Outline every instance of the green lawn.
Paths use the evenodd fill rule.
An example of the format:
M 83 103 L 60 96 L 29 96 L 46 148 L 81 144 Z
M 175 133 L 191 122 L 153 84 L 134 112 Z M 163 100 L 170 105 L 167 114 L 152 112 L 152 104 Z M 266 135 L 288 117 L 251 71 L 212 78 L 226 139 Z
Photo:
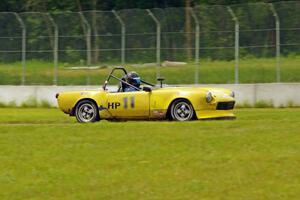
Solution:
M 43 200 L 50 199 L 72 200 L 87 199 L 172 199 L 229 199 L 246 199 L 265 200 L 284 199 L 289 200 L 300 198 L 300 109 L 236 109 L 237 120 L 231 121 L 154 122 L 111 122 L 103 121 L 92 124 L 81 124 L 56 109 L 0 108 L 0 199 L 39 199 Z
M 240 83 L 265 83 L 276 82 L 276 63 L 275 58 L 268 58 L 262 59 L 252 58 L 248 59 L 240 60 L 239 69 L 239 77 Z M 85 85 L 88 76 L 92 85 L 102 85 L 107 75 L 110 72 L 112 64 L 107 68 L 96 70 L 70 70 L 68 67 L 75 65 L 60 63 L 58 71 L 58 85 Z M 199 83 L 234 83 L 234 61 L 215 61 L 201 60 L 199 68 Z M 33 85 L 53 85 L 53 64 L 48 62 L 36 61 L 27 61 L 26 78 L 26 84 Z M 194 83 L 195 71 L 196 66 L 191 63 L 186 66 L 174 67 L 161 67 L 161 76 L 165 77 L 168 84 L 189 84 Z M 300 57 L 295 56 L 293 57 L 283 57 L 280 62 L 281 70 L 281 82 L 300 82 Z M 4 63 L 0 64 L 0 85 L 10 84 L 15 85 L 21 84 L 21 77 L 22 71 L 20 62 L 16 63 Z M 153 82 L 155 82 L 156 72 L 156 67 L 132 67 L 131 63 L 124 66 L 126 66 L 128 70 L 134 70 L 138 72 L 143 79 Z

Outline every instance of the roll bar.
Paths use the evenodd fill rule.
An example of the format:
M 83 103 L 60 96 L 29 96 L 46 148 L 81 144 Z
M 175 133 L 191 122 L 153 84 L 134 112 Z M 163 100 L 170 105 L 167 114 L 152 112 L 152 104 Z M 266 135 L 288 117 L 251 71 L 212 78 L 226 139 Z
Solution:
M 108 84 L 110 79 L 112 78 L 116 79 L 125 84 L 131 87 L 132 87 L 137 90 L 140 91 L 141 89 L 134 86 L 128 83 L 120 78 L 119 78 L 112 74 L 117 70 L 120 70 L 124 72 L 125 75 L 127 75 L 127 72 L 125 68 L 123 67 L 116 67 L 112 69 L 103 85 L 103 90 L 106 90 L 107 84 Z M 142 80 L 140 81 L 143 83 L 149 85 L 153 87 L 155 86 L 155 85 Z

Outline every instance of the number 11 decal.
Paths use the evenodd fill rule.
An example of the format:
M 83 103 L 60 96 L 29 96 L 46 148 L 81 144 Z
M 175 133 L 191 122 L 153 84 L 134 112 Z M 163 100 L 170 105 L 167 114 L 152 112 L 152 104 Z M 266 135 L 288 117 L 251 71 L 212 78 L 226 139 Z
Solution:
M 130 107 L 133 108 L 135 107 L 134 96 L 130 97 Z M 124 108 L 127 109 L 128 107 L 128 97 L 124 97 Z

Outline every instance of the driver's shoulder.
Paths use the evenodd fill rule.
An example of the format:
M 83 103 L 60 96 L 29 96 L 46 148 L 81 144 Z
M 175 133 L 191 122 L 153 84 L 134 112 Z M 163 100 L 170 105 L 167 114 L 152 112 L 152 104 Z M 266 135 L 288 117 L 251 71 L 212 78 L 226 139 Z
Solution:
M 124 92 L 135 92 L 140 91 L 135 89 L 136 88 L 129 87 L 127 88 L 126 89 L 125 87 Z

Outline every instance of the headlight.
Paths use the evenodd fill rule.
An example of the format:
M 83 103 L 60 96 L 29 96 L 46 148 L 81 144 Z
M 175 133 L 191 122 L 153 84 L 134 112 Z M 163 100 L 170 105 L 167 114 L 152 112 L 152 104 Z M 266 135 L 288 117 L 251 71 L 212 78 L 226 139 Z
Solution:
M 235 96 L 235 95 L 234 91 L 230 91 L 232 92 L 228 95 L 231 96 L 233 99 Z
M 210 103 L 213 99 L 212 93 L 211 92 L 207 92 L 206 97 L 207 104 L 208 103 Z

